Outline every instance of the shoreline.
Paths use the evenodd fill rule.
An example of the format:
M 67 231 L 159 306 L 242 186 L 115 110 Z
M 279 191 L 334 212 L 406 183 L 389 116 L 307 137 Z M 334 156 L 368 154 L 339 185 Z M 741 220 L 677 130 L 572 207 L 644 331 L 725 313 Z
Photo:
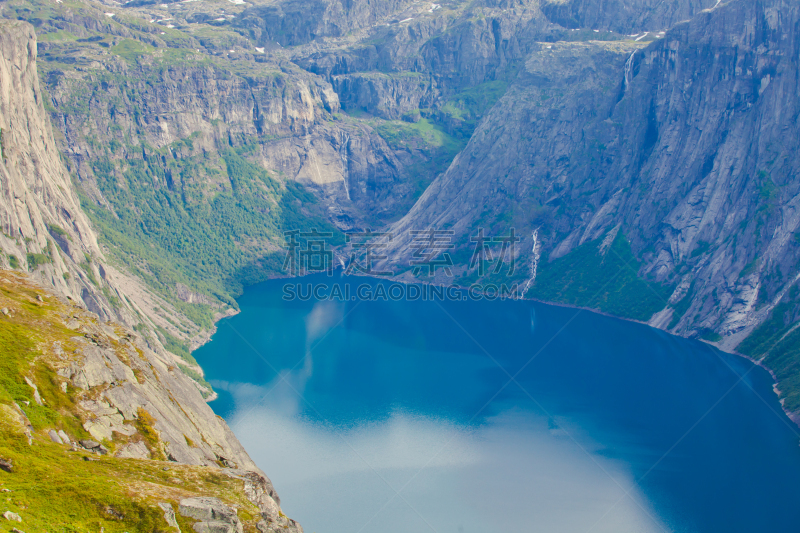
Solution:
M 682 336 L 654 326 L 647 322 L 639 320 L 615 315 L 598 310 L 583 306 L 543 300 L 536 298 L 519 298 L 518 300 L 541 303 L 547 305 L 584 311 L 607 317 L 643 325 L 663 332 L 676 338 L 702 342 L 724 353 L 740 357 L 767 371 L 773 380 L 773 392 L 778 396 L 782 411 L 800 429 L 800 412 L 795 413 L 788 410 L 784 407 L 784 402 L 780 397 L 780 391 L 778 387 L 778 378 L 770 368 L 763 364 L 763 359 L 758 360 L 734 350 L 728 350 L 721 347 L 717 343 L 699 338 L 695 339 Z M 211 341 L 212 337 L 217 330 L 217 323 L 223 319 L 238 315 L 242 311 L 230 308 L 226 312 L 215 314 L 212 329 L 204 336 L 204 341 L 191 348 L 191 353 Z M 307 274 L 299 276 L 278 276 L 265 280 L 260 283 L 276 280 L 302 278 L 317 273 Z M 392 282 L 408 285 L 423 284 L 418 281 L 411 281 L 403 279 L 391 279 Z M 363 277 L 383 281 L 390 281 L 385 278 L 361 274 L 354 274 L 347 277 Z M 213 394 L 205 401 L 208 403 L 217 399 L 218 395 L 212 388 Z M 454 283 L 454 286 L 461 290 L 465 290 L 469 288 Z M 257 284 L 245 286 L 243 291 L 252 286 Z M 341 277 L 346 276 L 342 272 Z M 202 369 L 201 365 L 197 365 Z

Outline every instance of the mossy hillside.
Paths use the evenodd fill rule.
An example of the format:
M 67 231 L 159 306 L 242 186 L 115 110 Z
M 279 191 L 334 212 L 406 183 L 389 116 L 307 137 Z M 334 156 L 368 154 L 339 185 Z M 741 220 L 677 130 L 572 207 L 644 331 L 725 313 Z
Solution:
M 22 278 L 6 273 L 0 279 L 0 306 L 9 310 L 9 314 L 0 319 L 0 353 L 4 354 L 0 360 L 0 404 L 11 405 L 17 404 L 30 421 L 34 429 L 48 427 L 65 430 L 79 436 L 88 436 L 81 426 L 80 421 L 74 414 L 74 402 L 70 394 L 62 392 L 53 377 L 55 373 L 55 359 L 41 350 L 41 346 L 57 343 L 68 350 L 71 344 L 70 338 L 76 334 L 53 320 L 52 316 L 65 311 L 62 305 L 49 299 L 40 303 L 36 297 L 41 294 L 23 282 Z M 38 405 L 34 399 L 34 391 L 25 381 L 26 377 L 35 383 L 46 404 Z
M 24 277 L 5 272 L 0 274 L 0 306 L 9 310 L 9 315 L 0 316 L 0 421 L 0 457 L 11 460 L 14 466 L 13 473 L 0 471 L 0 487 L 9 491 L 0 493 L 0 509 L 18 513 L 23 519 L 22 524 L 7 522 L 0 523 L 0 530 L 9 532 L 13 525 L 26 532 L 125 531 L 168 531 L 162 512 L 155 504 L 169 501 L 177 511 L 179 499 L 195 495 L 215 496 L 238 508 L 241 519 L 246 522 L 248 531 L 252 531 L 259 512 L 244 496 L 242 482 L 223 475 L 218 468 L 181 465 L 172 462 L 126 459 L 69 451 L 69 446 L 52 443 L 46 433 L 48 429 L 63 429 L 74 439 L 91 438 L 81 427 L 81 414 L 76 405 L 76 391 L 68 386 L 65 393 L 55 370 L 65 362 L 48 349 L 58 342 L 66 354 L 74 349 L 69 339 L 77 334 L 63 325 L 63 317 L 76 314 L 71 306 L 30 284 Z M 19 413 L 24 413 L 32 428 L 30 445 Z M 26 383 L 25 377 L 35 383 L 44 405 L 37 405 L 32 387 Z M 190 532 L 192 521 L 181 518 L 181 526 Z M 150 437 L 152 446 L 158 448 L 158 435 L 156 431 Z M 137 422 L 146 427 L 148 418 L 143 412 Z M 115 443 L 106 443 L 113 450 Z
M 526 296 L 543 300 L 591 308 L 614 315 L 642 321 L 648 320 L 653 314 L 666 307 L 668 299 L 674 288 L 640 278 L 637 273 L 641 264 L 635 257 L 627 240 L 620 232 L 603 255 L 600 251 L 601 239 L 584 243 L 564 256 L 549 262 L 544 258 L 540 261 L 536 280 Z
M 14 462 L 14 473 L 0 472 L 0 486 L 11 491 L 0 496 L 0 508 L 19 514 L 23 520 L 22 524 L 7 522 L 0 526 L 6 532 L 14 525 L 27 532 L 65 533 L 83 531 L 130 532 L 170 531 L 158 503 L 167 502 L 177 511 L 180 499 L 193 496 L 214 496 L 239 509 L 239 516 L 246 525 L 246 531 L 255 531 L 254 522 L 259 516 L 258 509 L 244 497 L 242 482 L 225 476 L 215 467 L 201 467 L 151 460 L 123 459 L 80 452 L 69 452 L 68 447 L 50 442 L 46 436 L 37 434 L 32 445 L 14 427 L 14 420 L 0 419 L 0 456 Z M 178 516 L 178 521 L 184 531 L 192 531 L 193 520 Z
M 225 150 L 219 157 L 215 154 L 171 158 L 165 168 L 160 152 L 139 160 L 118 161 L 107 158 L 93 164 L 98 186 L 110 208 L 98 205 L 84 196 L 83 205 L 113 255 L 199 325 L 211 327 L 213 307 L 181 302 L 174 297 L 175 285 L 180 282 L 229 305 L 235 305 L 233 299 L 241 290 L 240 272 L 249 270 L 252 282 L 280 273 L 283 258 L 268 260 L 285 242 L 283 231 L 312 228 L 334 233 L 341 242 L 340 234 L 326 219 L 314 196 L 293 182 L 285 184 L 273 179 L 261 168 L 246 159 L 247 147 Z M 170 147 L 162 151 L 171 154 L 180 152 Z

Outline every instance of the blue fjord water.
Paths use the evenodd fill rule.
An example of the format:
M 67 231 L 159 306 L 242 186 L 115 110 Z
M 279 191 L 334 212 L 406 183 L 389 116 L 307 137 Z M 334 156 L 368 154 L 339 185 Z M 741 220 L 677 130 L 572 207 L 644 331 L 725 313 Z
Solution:
M 212 341 L 194 353 L 220 396 L 210 406 L 226 419 L 259 466 L 270 475 L 282 498 L 284 512 L 301 522 L 307 533 L 493 532 L 800 532 L 800 452 L 798 431 L 781 411 L 767 372 L 743 359 L 720 352 L 702 343 L 676 338 L 649 327 L 578 310 L 522 301 L 443 302 L 283 301 L 282 281 L 272 281 L 248 288 L 239 301 L 242 313 L 222 321 Z M 335 279 L 346 284 L 380 283 L 362 278 Z M 332 280 L 310 277 L 301 283 Z

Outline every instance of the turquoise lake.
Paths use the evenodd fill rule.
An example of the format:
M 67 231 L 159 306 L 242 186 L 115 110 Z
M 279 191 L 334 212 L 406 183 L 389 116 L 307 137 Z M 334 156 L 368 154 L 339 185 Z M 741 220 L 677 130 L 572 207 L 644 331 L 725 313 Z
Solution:
M 193 353 L 220 397 L 209 405 L 227 421 L 257 464 L 269 475 L 282 498 L 283 512 L 300 522 L 307 533 L 660 532 L 800 532 L 800 432 L 782 412 L 768 372 L 739 357 L 641 325 L 583 311 L 524 301 L 283 301 L 283 279 L 249 287 L 239 301 L 241 314 L 221 321 L 211 342 Z M 318 276 L 292 280 L 297 283 L 336 282 L 376 286 L 375 280 Z

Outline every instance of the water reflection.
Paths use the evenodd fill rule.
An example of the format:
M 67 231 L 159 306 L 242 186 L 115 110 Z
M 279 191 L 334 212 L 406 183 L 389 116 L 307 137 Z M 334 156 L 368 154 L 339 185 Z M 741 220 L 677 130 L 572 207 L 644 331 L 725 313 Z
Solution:
M 663 530 L 623 463 L 605 458 L 573 442 L 562 429 L 551 427 L 545 415 L 511 409 L 476 427 L 461 426 L 445 420 L 396 411 L 386 419 L 341 427 L 285 414 L 283 401 L 268 401 L 256 411 L 244 407 L 230 418 L 239 439 L 282 490 L 285 511 L 298 519 L 309 532 L 347 533 L 362 532 L 396 533 L 414 531 L 459 532 L 543 531 L 646 532 Z M 233 386 L 234 397 L 240 396 Z

